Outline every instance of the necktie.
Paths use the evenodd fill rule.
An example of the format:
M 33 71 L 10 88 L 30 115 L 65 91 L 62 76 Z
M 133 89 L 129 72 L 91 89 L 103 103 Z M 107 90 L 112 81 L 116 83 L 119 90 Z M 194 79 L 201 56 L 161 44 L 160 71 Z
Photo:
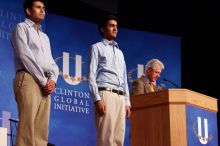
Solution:
M 149 86 L 150 92 L 154 92 L 153 84 L 151 83 L 149 83 Z

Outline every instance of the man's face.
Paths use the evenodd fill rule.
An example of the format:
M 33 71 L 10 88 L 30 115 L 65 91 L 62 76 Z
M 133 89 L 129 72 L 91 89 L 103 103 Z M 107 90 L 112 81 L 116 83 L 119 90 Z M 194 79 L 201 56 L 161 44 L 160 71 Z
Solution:
M 154 82 L 160 77 L 161 69 L 159 66 L 156 66 L 154 69 L 150 68 L 147 69 L 146 74 L 150 82 Z
M 39 23 L 44 19 L 45 15 L 45 8 L 43 3 L 39 1 L 35 1 L 33 4 L 32 9 L 28 9 L 30 8 L 26 9 L 26 10 L 29 16 L 28 18 L 35 22 L 35 23 Z
M 113 20 L 109 20 L 107 23 L 106 27 L 101 29 L 103 30 L 102 31 L 105 38 L 109 40 L 114 40 L 112 39 L 116 38 L 118 30 L 118 28 L 117 21 Z

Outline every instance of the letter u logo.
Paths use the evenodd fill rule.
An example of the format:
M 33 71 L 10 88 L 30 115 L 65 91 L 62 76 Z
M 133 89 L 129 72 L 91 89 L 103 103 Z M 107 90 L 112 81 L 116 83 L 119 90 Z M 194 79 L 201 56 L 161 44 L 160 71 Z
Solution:
M 203 129 L 202 131 L 202 126 L 201 117 L 197 117 L 198 125 L 198 135 L 200 143 L 205 144 L 209 143 L 208 142 L 208 120 L 204 118 L 204 138 L 202 135 Z
M 67 83 L 71 85 L 76 85 L 80 83 L 82 79 L 82 57 L 79 55 L 75 55 L 75 76 L 73 77 L 72 78 L 69 74 L 69 53 L 63 52 L 63 77 L 66 83 Z

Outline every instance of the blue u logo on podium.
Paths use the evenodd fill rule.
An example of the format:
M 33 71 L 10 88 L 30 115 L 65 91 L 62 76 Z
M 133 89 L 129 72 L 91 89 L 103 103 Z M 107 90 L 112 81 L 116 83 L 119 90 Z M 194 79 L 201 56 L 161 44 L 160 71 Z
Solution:
M 188 132 L 187 131 L 188 146 L 205 146 L 203 145 L 210 146 L 218 146 L 218 138 L 216 114 L 215 112 L 210 111 L 200 108 L 188 105 L 187 108 L 187 118 L 188 118 L 187 122 Z
M 204 145 L 208 143 L 208 141 L 211 141 L 213 137 L 211 134 L 209 137 L 208 133 L 209 135 L 208 130 L 208 119 L 204 118 L 203 122 L 203 126 L 202 123 L 202 119 L 201 117 L 197 117 L 197 122 L 195 122 L 194 121 L 193 127 L 194 133 L 197 137 L 199 139 L 200 143 Z M 196 123 L 197 123 L 197 132 L 196 129 Z

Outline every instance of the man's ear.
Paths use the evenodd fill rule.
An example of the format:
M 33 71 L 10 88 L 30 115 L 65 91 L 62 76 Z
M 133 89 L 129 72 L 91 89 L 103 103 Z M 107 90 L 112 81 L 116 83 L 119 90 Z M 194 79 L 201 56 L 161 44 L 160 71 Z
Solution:
M 149 69 L 145 70 L 145 74 L 147 75 L 148 71 L 148 70 Z
M 26 12 L 28 15 L 28 17 L 31 13 L 31 10 L 28 8 L 27 7 Z
M 152 68 L 148 68 L 146 71 L 146 74 L 150 73 L 153 69 Z
M 104 33 L 104 28 L 101 28 L 101 32 Z

